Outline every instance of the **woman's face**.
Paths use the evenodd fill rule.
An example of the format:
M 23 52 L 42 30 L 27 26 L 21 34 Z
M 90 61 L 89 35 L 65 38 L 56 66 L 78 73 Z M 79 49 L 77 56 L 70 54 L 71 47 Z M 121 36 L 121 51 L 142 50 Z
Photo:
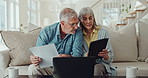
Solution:
M 81 22 L 87 30 L 89 30 L 93 28 L 94 18 L 92 15 L 88 14 L 82 16 Z

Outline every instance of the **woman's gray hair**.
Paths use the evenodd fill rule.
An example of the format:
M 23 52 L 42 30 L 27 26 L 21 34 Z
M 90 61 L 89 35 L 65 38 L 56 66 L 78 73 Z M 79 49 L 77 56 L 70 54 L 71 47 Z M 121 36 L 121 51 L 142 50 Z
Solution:
M 64 21 L 68 22 L 69 19 L 73 18 L 78 17 L 78 16 L 75 10 L 74 10 L 70 8 L 66 8 L 64 9 L 60 12 L 60 16 L 58 17 L 60 17 L 60 21 Z
M 90 14 L 91 16 L 93 16 L 94 19 L 94 26 L 96 26 L 96 21 L 95 21 L 94 13 L 93 13 L 93 10 L 90 7 L 85 7 L 80 10 L 80 12 L 79 12 L 79 18 L 81 21 L 83 15 Z M 80 27 L 82 24 L 80 24 Z M 80 22 L 80 23 L 82 23 Z

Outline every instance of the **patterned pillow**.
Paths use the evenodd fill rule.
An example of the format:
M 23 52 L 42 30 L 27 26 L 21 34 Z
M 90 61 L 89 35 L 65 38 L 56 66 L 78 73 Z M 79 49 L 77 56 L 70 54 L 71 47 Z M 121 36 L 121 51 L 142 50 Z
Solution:
M 109 33 L 111 40 L 111 44 L 113 49 L 114 55 L 114 61 L 137 61 L 138 52 L 137 51 L 137 39 L 135 25 L 129 25 L 131 26 L 127 26 L 121 29 L 122 30 L 114 31 L 113 29 L 109 28 L 105 28 Z
M 11 51 L 10 52 L 11 61 L 9 65 L 11 66 L 18 65 L 26 65 L 31 63 L 30 60 L 30 58 L 31 52 L 29 52 L 29 48 L 35 46 L 36 42 L 39 32 L 40 31 L 38 31 L 31 33 L 25 33 L 17 31 L 1 31 L 2 37 L 4 41 L 7 46 Z

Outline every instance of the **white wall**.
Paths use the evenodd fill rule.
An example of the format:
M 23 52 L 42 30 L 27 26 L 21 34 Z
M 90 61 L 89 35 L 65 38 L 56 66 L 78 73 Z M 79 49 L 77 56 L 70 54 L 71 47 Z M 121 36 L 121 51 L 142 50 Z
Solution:
M 41 22 L 40 20 L 41 24 L 40 22 L 41 26 L 41 27 L 45 27 L 46 26 L 54 23 L 58 21 L 59 21 L 59 13 L 63 8 L 68 7 L 75 9 L 75 4 L 63 4 L 63 5 L 57 2 L 57 3 L 47 1 L 44 1 L 40 2 L 40 18 Z
M 39 8 L 40 14 L 40 26 L 43 27 L 47 26 L 48 25 L 54 23 L 58 21 L 58 16 L 56 15 L 59 15 L 55 12 L 52 12 L 49 8 L 49 6 L 55 6 L 56 4 L 52 2 L 51 4 L 49 1 L 43 1 L 41 2 L 40 3 L 40 10 Z M 20 0 L 19 7 L 21 8 L 19 9 L 20 15 L 20 24 L 24 24 L 22 25 L 26 27 L 27 26 L 28 28 L 29 18 L 27 14 L 28 8 L 29 10 L 28 5 L 28 0 Z M 45 19 L 46 20 L 46 26 L 45 24 Z
M 91 7 L 96 3 L 102 0 L 78 0 L 78 2 L 76 4 L 76 10 L 79 14 L 80 9 L 84 7 Z
M 39 9 L 40 13 L 40 23 L 41 27 L 46 27 L 44 26 L 50 25 L 58 21 L 59 21 L 59 13 L 63 8 L 68 7 L 75 9 L 78 14 L 79 14 L 79 10 L 84 7 L 88 7 L 89 6 L 90 7 L 95 3 L 100 0 L 93 0 L 95 1 L 87 0 L 78 0 L 78 2 L 74 4 L 71 2 L 67 0 L 64 0 L 66 1 L 62 3 L 59 1 L 54 0 L 56 1 L 51 1 L 43 0 L 45 1 L 40 1 L 40 11 Z M 58 9 L 58 13 L 57 11 Z
M 45 2 L 41 2 L 40 5 L 40 21 L 41 27 L 45 27 L 45 22 L 47 24 L 48 22 L 49 24 L 49 25 L 54 23 L 58 21 L 58 14 L 56 12 L 52 12 L 56 10 L 55 9 L 53 10 L 49 9 L 49 6 L 55 6 L 56 4 L 55 3 Z M 47 20 L 48 19 L 50 20 Z M 45 21 L 45 20 L 46 20 L 47 21 Z
M 28 27 L 28 19 L 27 12 L 28 8 L 27 4 L 28 6 L 27 1 L 29 0 L 20 0 L 19 5 L 19 10 L 20 14 L 19 18 L 20 20 L 20 24 L 21 24 L 26 27 L 27 25 Z

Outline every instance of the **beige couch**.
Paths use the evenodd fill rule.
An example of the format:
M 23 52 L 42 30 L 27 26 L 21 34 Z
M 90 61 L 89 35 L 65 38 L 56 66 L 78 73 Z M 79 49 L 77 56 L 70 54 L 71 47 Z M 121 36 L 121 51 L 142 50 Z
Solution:
M 110 34 L 111 42 L 114 52 L 114 60 L 113 65 L 117 67 L 117 75 L 120 76 L 125 76 L 125 68 L 128 66 L 134 66 L 138 67 L 138 75 L 141 76 L 148 76 L 148 65 L 147 61 L 148 53 L 148 34 L 147 36 L 148 30 L 147 32 L 148 26 L 144 23 L 140 22 L 139 25 L 140 25 L 139 30 L 139 36 L 136 35 L 136 32 L 135 25 L 126 26 L 126 27 L 118 31 L 117 32 L 109 28 L 105 27 L 104 27 Z M 40 30 L 36 30 L 29 33 L 25 33 L 12 31 L 1 31 L 2 37 L 5 43 L 8 47 L 11 50 L 1 51 L 0 54 L 0 74 L 1 72 L 4 76 L 4 73 L 8 73 L 7 72 L 8 67 L 14 66 L 15 67 L 19 67 L 19 74 L 22 75 L 27 75 L 27 70 L 29 63 L 30 65 L 29 57 L 31 54 L 28 49 L 29 48 L 35 46 L 36 41 L 39 31 Z

